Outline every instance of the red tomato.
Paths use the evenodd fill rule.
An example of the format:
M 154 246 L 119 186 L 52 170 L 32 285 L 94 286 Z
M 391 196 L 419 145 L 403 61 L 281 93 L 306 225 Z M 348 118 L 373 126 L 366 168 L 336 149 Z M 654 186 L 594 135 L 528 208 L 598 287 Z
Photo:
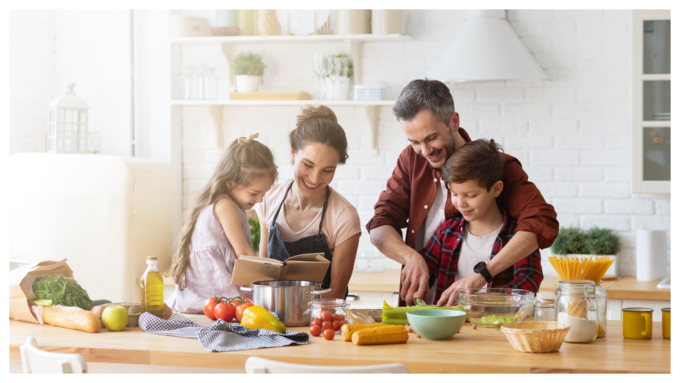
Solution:
M 253 301 L 246 297 L 241 297 L 245 302 L 253 304 Z
M 321 327 L 325 330 L 328 329 L 332 329 L 333 326 L 331 321 L 324 321 Z
M 318 318 L 314 318 L 311 322 L 311 325 L 316 325 L 320 327 L 323 323 L 323 321 L 322 320 Z
M 335 332 L 331 329 L 326 329 L 323 334 L 325 339 L 327 340 L 331 340 L 334 338 L 335 334 Z
M 345 320 L 345 316 L 342 314 L 337 313 L 339 314 L 334 314 L 334 317 L 336 317 L 332 320 L 336 320 L 343 321 Z
M 335 331 L 341 330 L 340 329 L 344 323 L 340 321 L 336 320 L 332 322 L 332 329 Z
M 321 319 L 325 321 L 330 321 L 332 317 L 332 315 L 331 313 L 327 311 L 323 311 L 321 314 Z
M 240 322 L 242 318 L 243 314 L 245 310 L 254 305 L 251 303 L 246 303 L 239 305 L 236 309 L 236 319 Z
M 232 305 L 221 302 L 214 308 L 214 315 L 217 319 L 221 319 L 226 322 L 230 322 L 234 317 L 235 313 L 235 309 Z
M 214 310 L 220 300 L 220 298 L 216 297 L 212 297 L 208 299 L 204 305 L 204 314 L 209 318 L 212 320 L 216 320 L 215 313 L 214 315 Z
M 316 325 L 312 325 L 310 328 L 310 333 L 311 335 L 316 337 L 321 335 L 322 330 L 320 326 Z

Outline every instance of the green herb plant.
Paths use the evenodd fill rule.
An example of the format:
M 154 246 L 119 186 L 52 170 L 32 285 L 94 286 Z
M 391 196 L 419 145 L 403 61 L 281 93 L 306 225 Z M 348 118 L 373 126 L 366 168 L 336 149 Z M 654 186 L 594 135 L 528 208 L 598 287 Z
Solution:
M 350 57 L 350 56 L 344 53 L 339 53 L 341 54 L 327 56 L 330 58 L 328 59 L 337 58 L 349 58 L 348 61 L 348 72 L 347 77 L 352 79 L 353 75 L 353 61 Z M 335 62 L 334 60 L 330 60 L 331 64 L 331 69 L 330 73 L 334 73 L 335 71 Z M 330 76 L 330 74 L 326 76 L 326 77 Z
M 620 239 L 611 229 L 607 229 L 594 227 L 584 233 L 580 228 L 570 227 L 568 228 L 560 229 L 559 233 L 552 247 L 552 253 L 557 255 L 578 254 L 603 255 L 616 255 L 619 251 L 621 246 Z
M 251 248 L 254 252 L 259 253 L 259 249 L 261 234 L 260 225 L 259 221 L 252 218 L 248 218 L 249 228 L 250 226 L 251 240 Z
M 53 305 L 59 305 L 79 307 L 86 310 L 92 309 L 92 301 L 89 297 L 88 293 L 72 278 L 66 278 L 59 275 L 48 275 L 44 277 L 38 277 L 32 284 L 33 291 L 39 300 L 51 300 Z
M 232 66 L 233 66 L 235 75 L 263 76 L 265 67 L 267 66 L 263 63 L 261 54 L 255 54 L 251 52 L 241 52 L 233 59 Z

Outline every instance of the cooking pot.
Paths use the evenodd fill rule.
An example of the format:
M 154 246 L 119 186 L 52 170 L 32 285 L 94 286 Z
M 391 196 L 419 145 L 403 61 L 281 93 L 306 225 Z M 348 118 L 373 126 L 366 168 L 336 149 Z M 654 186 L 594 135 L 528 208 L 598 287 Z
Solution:
M 305 313 L 311 300 L 313 295 L 321 296 L 319 295 L 335 291 L 331 288 L 319 291 L 321 284 L 316 282 L 306 281 L 262 281 L 252 283 L 252 287 L 241 287 L 241 291 L 247 291 L 252 292 L 253 304 L 265 307 L 270 311 L 276 313 L 282 323 L 289 327 L 306 326 L 310 326 L 310 312 Z

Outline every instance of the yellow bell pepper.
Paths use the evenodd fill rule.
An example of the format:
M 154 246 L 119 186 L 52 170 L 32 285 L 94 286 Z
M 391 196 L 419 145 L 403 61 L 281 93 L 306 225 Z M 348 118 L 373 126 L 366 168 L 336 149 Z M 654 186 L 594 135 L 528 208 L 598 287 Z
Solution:
M 254 305 L 247 308 L 244 312 L 240 324 L 249 329 L 263 329 L 277 332 L 285 334 L 286 332 L 286 326 L 281 322 L 264 307 L 258 305 Z

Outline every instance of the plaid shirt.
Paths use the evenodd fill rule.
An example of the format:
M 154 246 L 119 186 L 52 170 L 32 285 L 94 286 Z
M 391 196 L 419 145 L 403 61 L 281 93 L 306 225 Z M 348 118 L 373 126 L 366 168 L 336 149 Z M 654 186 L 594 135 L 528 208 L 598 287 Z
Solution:
M 459 213 L 439 226 L 425 248 L 419 252 L 424 258 L 428 266 L 430 278 L 428 283 L 432 285 L 437 277 L 437 290 L 435 298 L 435 303 L 439 300 L 443 292 L 454 283 L 465 227 L 465 220 Z M 529 290 L 536 293 L 543 279 L 539 249 L 495 276 L 491 283 L 487 284 L 487 288 L 498 287 Z M 517 222 L 499 206 L 504 218 L 504 223 L 495 241 L 490 256 L 490 260 L 510 241 L 517 229 Z

